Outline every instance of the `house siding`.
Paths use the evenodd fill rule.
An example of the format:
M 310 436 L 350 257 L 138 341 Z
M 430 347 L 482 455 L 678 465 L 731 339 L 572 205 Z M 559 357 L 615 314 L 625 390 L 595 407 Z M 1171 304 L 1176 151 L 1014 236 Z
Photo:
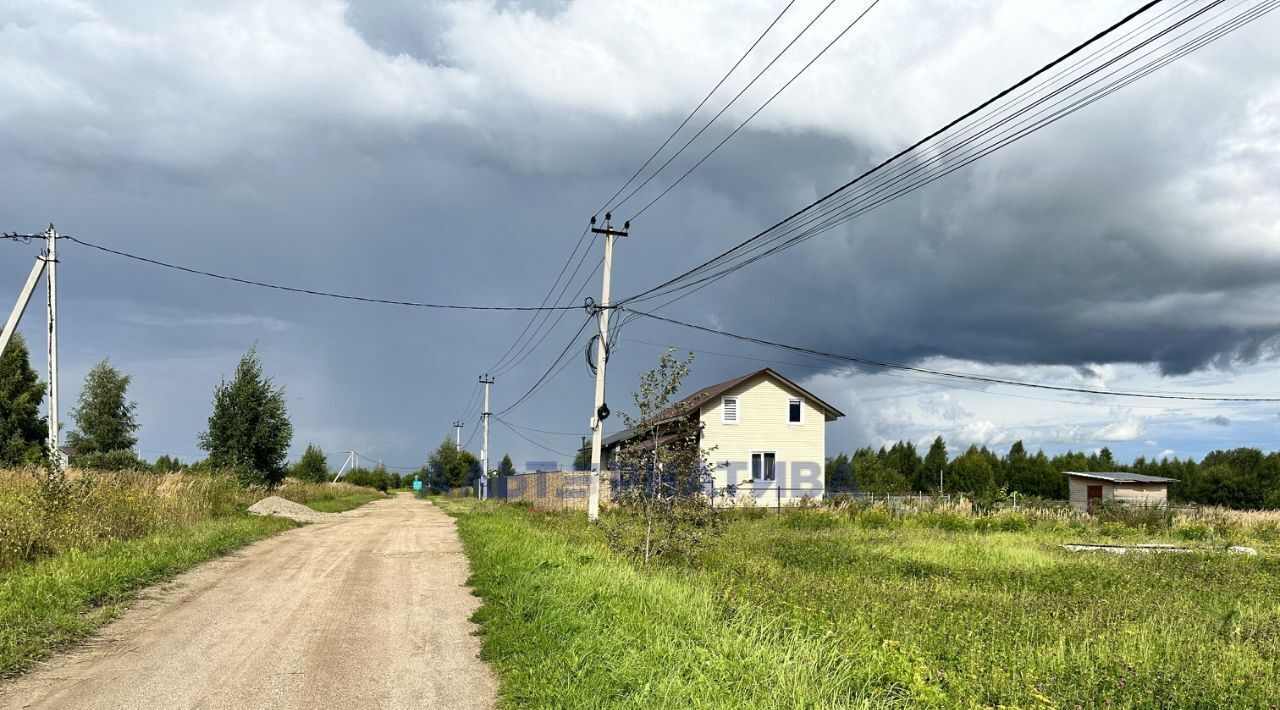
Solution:
M 1167 504 L 1167 484 L 1159 483 L 1127 483 L 1115 485 L 1114 497 L 1132 505 L 1143 505 L 1150 506 Z
M 1132 505 L 1167 505 L 1167 483 L 1114 483 L 1101 480 L 1074 476 L 1068 476 L 1070 505 L 1078 509 L 1087 510 L 1087 490 L 1089 485 L 1100 485 L 1102 489 L 1102 500 L 1116 499 Z
M 1069 491 L 1070 503 L 1073 507 L 1083 510 L 1087 510 L 1087 490 L 1090 485 L 1100 485 L 1102 489 L 1102 500 L 1111 499 L 1114 495 L 1114 484 L 1100 480 L 1069 476 Z
M 806 497 L 819 498 L 823 495 L 823 477 L 825 458 L 825 414 L 807 398 L 765 375 L 742 384 L 703 404 L 698 413 L 703 425 L 702 448 L 713 449 L 708 455 L 716 489 L 721 490 L 730 484 L 737 484 L 740 497 L 754 497 L 757 505 L 787 504 Z M 751 481 L 751 453 L 772 451 L 776 454 L 777 481 Z M 737 396 L 739 414 L 737 424 L 723 423 L 722 398 L 726 396 Z M 802 399 L 802 423 L 789 423 L 789 401 L 794 398 Z

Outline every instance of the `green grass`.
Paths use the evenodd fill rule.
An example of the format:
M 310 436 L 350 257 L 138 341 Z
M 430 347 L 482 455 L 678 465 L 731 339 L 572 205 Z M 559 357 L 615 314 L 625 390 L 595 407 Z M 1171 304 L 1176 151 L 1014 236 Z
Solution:
M 17 673 L 57 648 L 82 637 L 121 612 L 132 595 L 141 588 L 173 576 L 204 561 L 295 526 L 283 518 L 234 515 L 211 519 L 129 540 L 109 543 L 86 551 L 72 550 L 6 571 L 0 578 L 0 677 Z
M 1218 554 L 1074 555 L 1059 549 L 1059 543 L 1118 535 L 1119 531 L 999 520 L 967 527 L 945 519 L 905 520 L 815 511 L 736 518 L 722 537 L 690 565 L 641 568 L 606 551 L 599 534 L 578 515 L 548 513 L 465 500 L 437 500 L 456 516 L 473 569 L 472 584 L 485 602 L 474 618 L 482 626 L 483 654 L 500 676 L 502 702 L 511 707 L 1176 707 L 1275 706 L 1280 686 L 1280 560 L 1270 547 L 1255 559 Z M 1123 534 L 1130 542 L 1169 534 L 1137 530 Z M 1221 547 L 1227 539 L 1196 542 Z
M 305 503 L 307 507 L 319 512 L 336 513 L 354 509 L 373 501 L 387 499 L 387 495 L 377 492 L 368 493 L 364 492 L 358 492 L 335 498 L 315 500 Z

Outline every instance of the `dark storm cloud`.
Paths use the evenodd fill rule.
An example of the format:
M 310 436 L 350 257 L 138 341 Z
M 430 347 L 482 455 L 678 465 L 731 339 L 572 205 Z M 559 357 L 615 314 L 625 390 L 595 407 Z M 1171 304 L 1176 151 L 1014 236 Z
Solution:
M 1232 182 L 1234 172 L 1257 173 L 1259 187 L 1280 176 L 1276 157 L 1232 153 L 1224 126 L 1248 123 L 1250 107 L 1241 90 L 1216 86 L 1230 74 L 1222 67 L 1207 77 L 1167 76 L 1050 130 L 945 181 L 795 249 L 791 254 L 745 269 L 707 298 L 719 300 L 726 327 L 838 351 L 904 361 L 935 355 L 994 362 L 1085 365 L 1097 362 L 1155 363 L 1168 374 L 1275 357 L 1280 311 L 1272 304 L 1280 289 L 1280 253 L 1274 248 L 1275 224 L 1266 210 L 1219 209 L 1220 204 L 1255 200 L 1253 181 Z M 1172 88 L 1192 82 L 1196 99 L 1174 97 Z
M 777 9 L 772 2 L 751 5 L 751 23 L 728 22 L 714 6 L 656 4 L 632 8 L 623 27 L 611 3 L 428 4 L 289 0 L 278 4 L 202 3 L 168 15 L 140 2 L 103 7 L 18 5 L 3 44 L 15 70 L 0 78 L 1 229 L 37 230 L 50 221 L 89 240 L 179 263 L 289 285 L 416 300 L 522 305 L 539 302 L 593 209 L 646 158 Z M 838 351 L 909 361 L 938 354 L 997 363 L 1155 363 L 1170 373 L 1272 357 L 1280 320 L 1274 232 L 1275 134 L 1263 96 L 1274 92 L 1275 53 L 1254 39 L 1211 55 L 1192 71 L 1138 85 L 996 157 L 673 306 L 671 312 L 747 333 Z M 146 448 L 188 452 L 204 422 L 213 385 L 254 341 L 290 396 L 299 441 L 379 452 L 390 464 L 417 464 L 447 434 L 481 374 L 527 322 L 527 315 L 441 313 L 378 307 L 261 291 L 125 261 L 68 244 L 62 257 L 64 367 L 72 383 L 106 354 L 133 375 Z M 811 200 L 902 144 L 901 125 L 939 125 L 953 107 L 952 93 L 980 99 L 994 88 L 931 77 L 894 95 L 890 89 L 930 62 L 946 66 L 952 33 L 933 30 L 910 49 L 852 43 L 829 57 L 823 82 L 800 83 L 640 220 L 618 247 L 614 294 L 632 294 L 689 267 Z M 506 419 L 555 431 L 583 431 L 592 394 L 580 346 L 552 385 Z M 741 353 L 732 343 L 639 321 L 627 326 L 610 369 L 611 406 L 622 411 L 637 372 L 652 365 L 661 349 L 625 338 Z M 504 409 L 539 378 L 585 317 L 574 310 L 521 366 L 497 378 L 494 409 Z M 691 385 L 708 384 L 766 363 L 702 354 Z M 905 420 L 851 419 L 841 424 L 858 443 L 902 429 Z M 945 24 L 982 26 L 1003 14 L 983 4 L 946 8 Z M 6 246 L 2 283 L 21 283 L 34 252 Z M 549 456 L 497 428 L 493 447 L 521 460 Z M 932 409 L 957 423 L 971 416 L 965 404 L 940 399 Z M 816 372 L 752 351 L 794 377 Z M 889 59 L 873 73 L 852 61 L 886 52 Z M 983 65 L 959 64 L 960 77 L 984 76 Z M 708 132 L 710 146 L 746 114 Z M 37 342 L 40 318 L 29 316 L 22 327 Z M 573 435 L 546 440 L 571 452 Z M 625 219 L 655 190 L 619 211 Z M 834 82 L 849 76 L 873 89 Z

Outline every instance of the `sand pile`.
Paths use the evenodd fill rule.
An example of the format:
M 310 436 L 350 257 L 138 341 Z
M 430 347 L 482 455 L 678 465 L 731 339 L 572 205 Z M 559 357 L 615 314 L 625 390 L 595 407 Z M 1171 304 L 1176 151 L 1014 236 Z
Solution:
M 248 513 L 256 515 L 275 515 L 288 518 L 300 522 L 317 522 L 331 518 L 335 514 L 318 512 L 304 505 L 276 496 L 270 496 L 259 501 L 249 508 Z

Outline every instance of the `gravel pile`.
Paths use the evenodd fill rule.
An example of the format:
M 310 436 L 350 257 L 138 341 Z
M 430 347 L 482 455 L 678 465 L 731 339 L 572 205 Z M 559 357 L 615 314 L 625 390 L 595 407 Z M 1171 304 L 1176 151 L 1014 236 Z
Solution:
M 300 522 L 318 522 L 331 517 L 335 514 L 318 512 L 304 505 L 276 496 L 270 496 L 259 501 L 249 508 L 248 513 L 256 515 L 275 515 L 291 519 Z

